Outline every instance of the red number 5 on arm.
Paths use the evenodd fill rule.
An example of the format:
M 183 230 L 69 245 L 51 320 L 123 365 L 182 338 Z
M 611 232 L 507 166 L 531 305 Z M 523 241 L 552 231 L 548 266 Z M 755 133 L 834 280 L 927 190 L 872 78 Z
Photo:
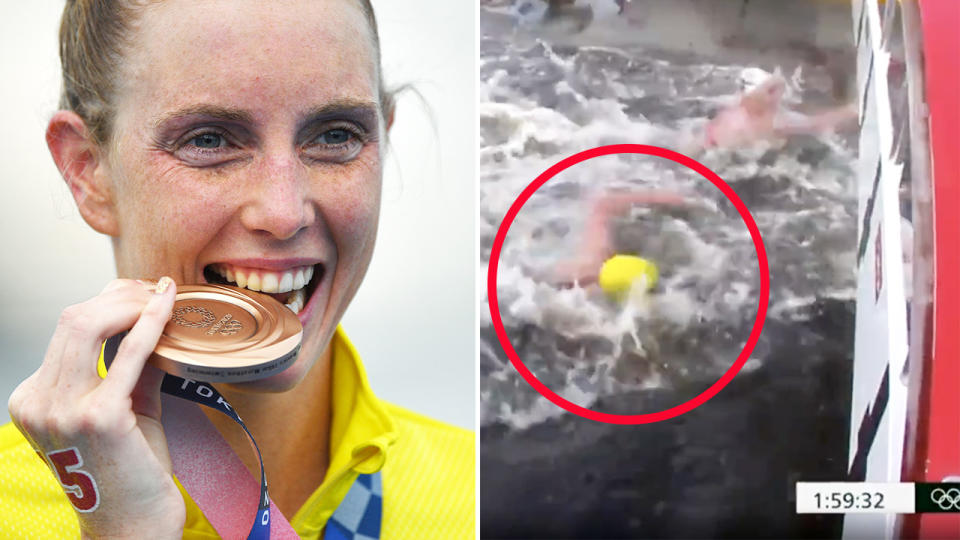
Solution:
M 53 451 L 46 454 L 54 468 L 59 480 L 72 504 L 80 512 L 92 512 L 99 506 L 99 495 L 96 484 L 92 476 L 85 471 L 79 469 L 83 462 L 76 447 Z

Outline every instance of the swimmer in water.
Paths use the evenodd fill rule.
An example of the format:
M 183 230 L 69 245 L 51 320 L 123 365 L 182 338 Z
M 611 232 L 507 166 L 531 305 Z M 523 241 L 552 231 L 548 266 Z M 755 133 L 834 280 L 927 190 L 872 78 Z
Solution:
M 637 254 L 616 252 L 612 222 L 635 206 L 660 206 L 684 208 L 697 205 L 693 200 L 679 193 L 665 190 L 644 190 L 627 192 L 604 192 L 592 201 L 576 258 L 558 265 L 553 273 L 553 283 L 562 288 L 579 286 L 600 289 L 618 308 L 617 324 L 632 340 L 632 361 L 617 363 L 614 376 L 619 380 L 639 381 L 651 375 L 660 353 L 659 340 L 653 327 L 638 328 L 633 318 L 639 312 L 649 312 L 656 306 L 648 293 L 656 284 L 659 278 L 659 271 L 655 262 Z
M 597 197 L 592 204 L 576 259 L 558 265 L 555 275 L 557 283 L 565 286 L 598 284 L 610 294 L 612 289 L 622 292 L 624 275 L 628 274 L 645 278 L 647 287 L 653 287 L 657 274 L 656 268 L 651 262 L 629 254 L 617 253 L 614 247 L 610 224 L 612 220 L 626 213 L 635 205 L 655 205 L 679 207 L 691 206 L 692 202 L 679 193 L 663 190 L 646 190 L 630 192 L 608 192 Z
M 730 149 L 749 146 L 761 141 L 766 141 L 780 144 L 793 135 L 821 135 L 855 122 L 858 117 L 857 105 L 853 104 L 808 115 L 787 108 L 783 101 L 786 90 L 786 79 L 776 72 L 753 89 L 739 97 L 736 103 L 723 109 L 701 129 L 689 135 L 688 140 L 679 145 L 684 154 L 697 154 L 708 149 L 721 148 Z

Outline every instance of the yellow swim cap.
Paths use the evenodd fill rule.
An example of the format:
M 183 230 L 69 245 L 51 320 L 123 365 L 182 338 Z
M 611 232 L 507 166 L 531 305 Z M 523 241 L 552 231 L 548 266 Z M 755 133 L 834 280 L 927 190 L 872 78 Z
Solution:
M 605 261 L 602 266 L 598 278 L 599 285 L 610 297 L 618 301 L 622 301 L 626 299 L 635 281 L 639 279 L 645 279 L 646 290 L 652 289 L 656 284 L 658 277 L 658 270 L 656 265 L 651 261 L 640 257 L 628 255 L 616 255 Z

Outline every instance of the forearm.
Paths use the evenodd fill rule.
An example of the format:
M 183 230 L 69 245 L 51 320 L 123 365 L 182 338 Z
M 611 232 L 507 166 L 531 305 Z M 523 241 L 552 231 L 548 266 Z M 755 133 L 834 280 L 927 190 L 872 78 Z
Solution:
M 833 130 L 846 124 L 852 124 L 858 117 L 858 111 L 855 103 L 845 106 L 811 115 L 805 115 L 798 113 L 793 113 L 784 116 L 776 129 L 779 135 L 784 136 L 803 134 L 816 134 Z
M 601 214 L 608 218 L 616 215 L 625 213 L 632 205 L 685 205 L 689 202 L 684 196 L 676 192 L 665 190 L 644 190 L 638 191 L 607 193 L 600 196 L 595 200 L 593 214 Z

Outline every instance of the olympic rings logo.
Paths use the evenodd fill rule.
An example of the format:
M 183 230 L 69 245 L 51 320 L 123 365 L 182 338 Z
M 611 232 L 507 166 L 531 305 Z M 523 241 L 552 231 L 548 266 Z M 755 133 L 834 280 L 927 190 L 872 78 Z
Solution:
M 930 492 L 930 500 L 944 511 L 952 509 L 960 510 L 960 488 L 950 488 L 948 489 L 936 488 Z

